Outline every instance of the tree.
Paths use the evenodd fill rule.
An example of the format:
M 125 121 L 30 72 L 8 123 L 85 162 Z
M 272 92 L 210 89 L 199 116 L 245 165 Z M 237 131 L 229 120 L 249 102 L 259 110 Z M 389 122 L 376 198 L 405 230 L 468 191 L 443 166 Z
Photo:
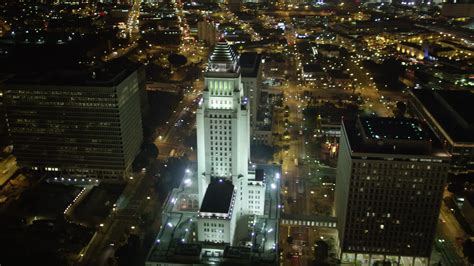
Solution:
M 187 62 L 187 60 L 185 56 L 178 54 L 173 53 L 168 56 L 168 60 L 171 65 L 176 68 L 180 67 L 186 64 Z

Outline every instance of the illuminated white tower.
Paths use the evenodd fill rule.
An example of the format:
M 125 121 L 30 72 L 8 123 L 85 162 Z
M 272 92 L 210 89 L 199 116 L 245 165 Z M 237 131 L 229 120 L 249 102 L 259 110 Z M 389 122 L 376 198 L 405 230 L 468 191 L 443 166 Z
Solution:
M 209 183 L 214 179 L 230 180 L 235 187 L 240 182 L 247 178 L 248 171 L 250 131 L 249 122 L 249 110 L 246 98 L 244 96 L 241 81 L 240 67 L 238 63 L 238 57 L 226 42 L 221 40 L 216 46 L 209 60 L 208 70 L 205 74 L 205 86 L 202 100 L 197 111 L 197 138 L 199 199 L 201 203 Z

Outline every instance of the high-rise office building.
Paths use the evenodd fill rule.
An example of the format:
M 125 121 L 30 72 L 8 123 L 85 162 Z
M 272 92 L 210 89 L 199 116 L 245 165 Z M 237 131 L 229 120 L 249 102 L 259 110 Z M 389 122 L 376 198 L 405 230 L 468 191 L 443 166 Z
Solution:
M 3 84 L 3 95 L 9 133 L 14 147 L 14 153 L 20 166 L 35 170 L 52 172 L 59 178 L 71 178 L 96 179 L 108 182 L 122 182 L 131 169 L 132 162 L 139 151 L 143 139 L 140 105 L 139 78 L 135 67 L 128 68 L 121 65 L 111 63 L 102 67 L 80 71 L 60 72 L 11 78 Z
M 207 20 L 199 21 L 198 24 L 198 39 L 205 42 L 210 46 L 212 46 L 216 44 L 218 39 L 218 31 L 216 23 L 210 20 L 205 19 Z
M 444 186 L 446 181 L 450 157 L 425 125 L 416 120 L 409 119 L 367 117 L 343 121 L 339 152 L 336 185 L 336 216 L 337 214 L 341 259 L 345 262 L 368 262 L 370 266 L 377 261 L 389 261 L 393 263 L 420 263 L 414 265 L 428 265 L 435 234 Z
M 259 103 L 262 84 L 262 55 L 257 53 L 246 52 L 248 53 L 242 53 L 239 61 L 241 69 L 242 78 L 241 78 L 243 86 L 244 91 L 244 95 L 248 98 L 250 109 L 250 122 L 252 133 L 256 125 L 257 115 L 257 111 Z

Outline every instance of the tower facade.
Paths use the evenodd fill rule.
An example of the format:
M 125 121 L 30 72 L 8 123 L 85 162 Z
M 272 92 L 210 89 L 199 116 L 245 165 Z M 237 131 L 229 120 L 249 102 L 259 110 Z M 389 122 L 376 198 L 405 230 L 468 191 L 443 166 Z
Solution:
M 209 59 L 208 68 L 205 74 L 205 86 L 202 99 L 197 110 L 197 120 L 198 188 L 200 209 L 198 217 L 198 241 L 213 242 L 233 243 L 236 224 L 239 219 L 246 215 L 262 215 L 264 211 L 265 193 L 264 174 L 258 171 L 249 171 L 250 133 L 250 107 L 241 82 L 239 58 L 225 41 L 219 41 Z
M 199 199 L 201 203 L 209 183 L 214 179 L 230 180 L 235 186 L 239 180 L 247 178 L 249 154 L 249 108 L 244 96 L 241 80 L 240 69 L 237 56 L 226 42 L 221 41 L 216 46 L 214 51 L 210 57 L 208 69 L 205 75 L 205 87 L 202 100 L 197 111 L 197 135 L 198 167 Z

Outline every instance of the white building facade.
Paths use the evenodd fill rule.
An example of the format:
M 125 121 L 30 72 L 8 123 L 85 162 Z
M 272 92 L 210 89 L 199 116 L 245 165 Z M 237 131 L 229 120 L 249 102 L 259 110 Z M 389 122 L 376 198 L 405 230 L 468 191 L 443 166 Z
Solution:
M 242 84 L 238 57 L 225 41 L 219 41 L 209 59 L 209 63 L 205 78 L 205 86 L 202 99 L 197 110 L 197 123 L 198 185 L 200 208 L 200 214 L 198 218 L 199 241 L 224 242 L 233 241 L 234 228 L 235 222 L 243 215 L 252 214 L 263 215 L 265 186 L 263 180 L 263 175 L 258 177 L 249 171 L 250 135 L 250 107 L 245 97 Z M 225 208 L 205 205 L 214 204 L 212 200 L 219 201 L 218 197 L 222 197 L 212 184 L 213 189 L 208 189 L 212 182 L 230 183 L 232 187 L 228 193 L 233 193 L 232 199 Z M 230 235 L 221 237 L 219 229 L 226 232 L 227 227 Z M 223 213 L 227 213 L 226 217 L 218 217 Z M 214 228 L 211 224 L 220 224 Z M 210 209 L 213 213 L 204 212 Z M 250 200 L 250 191 L 253 195 Z

